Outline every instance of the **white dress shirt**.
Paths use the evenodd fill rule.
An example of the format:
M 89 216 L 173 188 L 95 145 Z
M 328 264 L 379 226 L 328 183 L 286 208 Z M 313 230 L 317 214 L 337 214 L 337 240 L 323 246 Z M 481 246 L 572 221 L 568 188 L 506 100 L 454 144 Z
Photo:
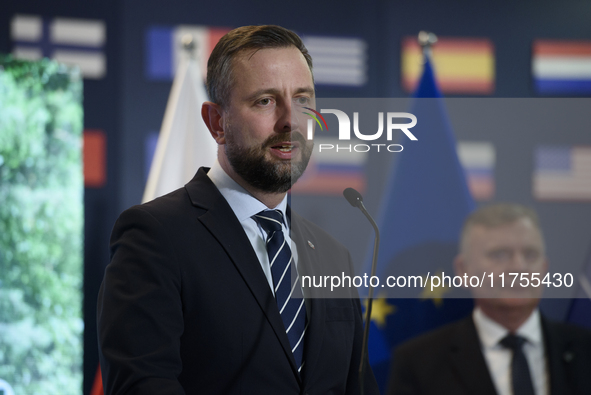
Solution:
M 511 380 L 511 371 L 512 351 L 498 343 L 510 332 L 508 330 L 485 315 L 483 311 L 477 307 L 473 312 L 473 318 L 479 337 L 482 349 L 492 380 L 499 395 L 513 395 Z M 523 348 L 529 367 L 534 389 L 536 395 L 549 395 L 549 379 L 539 310 L 535 309 L 531 315 L 517 331 L 516 334 L 526 339 Z
M 269 208 L 264 204 L 253 196 L 231 178 L 223 169 L 217 159 L 207 174 L 207 175 L 225 198 L 241 224 L 257 256 L 272 291 L 274 293 L 273 281 L 266 245 L 267 232 L 251 217 L 260 212 Z M 281 211 L 283 215 L 284 221 L 282 228 L 286 242 L 291 246 L 292 255 L 297 268 L 297 249 L 290 237 L 289 231 L 286 225 L 287 218 L 286 214 L 287 202 L 287 194 L 279 205 L 274 208 Z

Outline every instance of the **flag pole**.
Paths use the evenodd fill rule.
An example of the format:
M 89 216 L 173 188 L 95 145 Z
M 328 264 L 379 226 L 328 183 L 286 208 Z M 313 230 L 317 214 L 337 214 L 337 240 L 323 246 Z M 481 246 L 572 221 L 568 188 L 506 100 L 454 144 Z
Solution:
M 432 55 L 432 47 L 437 43 L 438 39 L 434 33 L 426 31 L 420 31 L 418 34 L 417 40 L 419 44 L 422 48 L 424 56 L 424 62 L 427 59 L 431 59 Z
M 188 56 L 191 59 L 196 59 L 196 53 L 197 47 L 196 42 L 193 36 L 193 35 L 187 33 L 187 34 L 183 35 L 182 40 L 181 38 L 182 47 L 184 51 Z

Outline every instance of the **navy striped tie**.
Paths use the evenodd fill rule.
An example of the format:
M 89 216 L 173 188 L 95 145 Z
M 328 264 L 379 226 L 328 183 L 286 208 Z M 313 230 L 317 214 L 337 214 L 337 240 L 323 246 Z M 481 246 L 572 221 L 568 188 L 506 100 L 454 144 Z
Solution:
M 267 233 L 266 244 L 274 286 L 275 297 L 295 360 L 299 372 L 303 366 L 303 355 L 304 335 L 307 327 L 306 312 L 299 276 L 292 276 L 291 272 L 293 261 L 291 249 L 286 240 L 282 231 L 283 215 L 279 210 L 264 210 L 253 217 Z

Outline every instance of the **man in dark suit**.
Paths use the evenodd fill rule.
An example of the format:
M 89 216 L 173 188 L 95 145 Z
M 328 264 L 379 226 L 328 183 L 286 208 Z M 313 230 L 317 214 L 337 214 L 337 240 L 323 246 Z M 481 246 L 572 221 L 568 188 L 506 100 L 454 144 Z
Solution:
M 299 129 L 300 106 L 313 106 L 314 94 L 311 59 L 300 38 L 291 31 L 275 26 L 250 26 L 233 30 L 220 40 L 209 58 L 207 84 L 211 102 L 203 103 L 202 116 L 218 146 L 218 159 L 211 169 L 201 168 L 187 186 L 149 203 L 126 210 L 116 222 L 111 239 L 111 257 L 99 295 L 98 320 L 100 359 L 105 391 L 109 394 L 358 394 L 363 380 L 366 394 L 377 394 L 377 386 L 370 369 L 361 381 L 357 373 L 361 358 L 362 327 L 360 304 L 355 290 L 346 290 L 348 298 L 326 299 L 302 290 L 299 275 L 323 273 L 334 268 L 347 272 L 352 266 L 347 250 L 319 228 L 289 210 L 286 192 L 306 168 L 312 148 Z
M 509 287 L 510 273 L 522 274 L 537 284 L 546 276 L 547 266 L 543 240 L 537 216 L 533 210 L 514 204 L 497 204 L 482 208 L 471 214 L 465 222 L 460 244 L 460 253 L 455 261 L 456 275 L 479 275 L 492 273 L 497 285 L 472 289 L 475 299 L 475 309 L 470 317 L 411 340 L 400 346 L 395 352 L 388 393 L 392 395 L 411 394 L 458 394 L 500 395 L 591 394 L 591 332 L 570 325 L 548 321 L 537 310 L 543 287 Z M 501 287 L 499 275 L 505 273 L 505 288 Z

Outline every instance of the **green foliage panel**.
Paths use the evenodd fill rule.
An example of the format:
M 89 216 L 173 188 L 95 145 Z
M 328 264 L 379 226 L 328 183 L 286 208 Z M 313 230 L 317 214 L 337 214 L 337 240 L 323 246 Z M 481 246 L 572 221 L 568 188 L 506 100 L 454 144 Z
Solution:
M 82 341 L 83 323 L 82 316 L 83 183 L 81 153 L 83 117 L 82 102 L 82 83 L 78 74 L 52 61 L 27 62 L 0 55 L 0 378 L 10 384 L 16 394 L 80 394 L 82 390 Z

